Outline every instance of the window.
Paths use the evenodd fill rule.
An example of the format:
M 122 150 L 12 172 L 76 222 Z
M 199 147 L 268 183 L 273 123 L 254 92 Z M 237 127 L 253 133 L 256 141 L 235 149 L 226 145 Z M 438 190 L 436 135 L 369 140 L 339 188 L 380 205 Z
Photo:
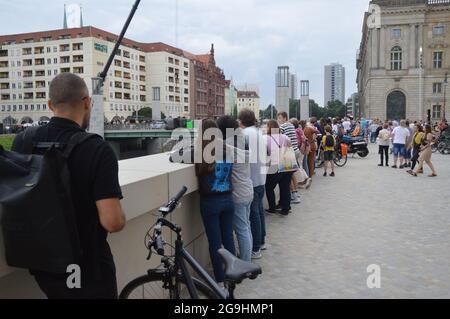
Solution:
M 391 70 L 401 70 L 402 68 L 402 50 L 400 47 L 396 46 L 391 51 Z
M 47 64 L 51 64 L 51 59 L 47 59 Z
M 432 115 L 433 119 L 440 119 L 441 117 L 441 105 L 433 105 L 433 110 Z
M 444 26 L 438 25 L 440 26 L 434 26 L 433 29 L 433 35 L 436 36 L 443 35 L 445 31 Z
M 153 90 L 153 101 L 160 101 L 160 88 L 158 87 L 154 87 Z
M 442 68 L 443 51 L 437 51 L 433 53 L 433 67 L 434 69 L 438 69 Z
M 433 93 L 437 94 L 442 93 L 442 83 L 433 83 Z
M 51 53 L 51 47 L 47 47 L 47 53 Z
M 401 29 L 395 28 L 397 29 L 392 29 L 391 32 L 391 38 L 394 39 L 400 39 L 401 37 Z

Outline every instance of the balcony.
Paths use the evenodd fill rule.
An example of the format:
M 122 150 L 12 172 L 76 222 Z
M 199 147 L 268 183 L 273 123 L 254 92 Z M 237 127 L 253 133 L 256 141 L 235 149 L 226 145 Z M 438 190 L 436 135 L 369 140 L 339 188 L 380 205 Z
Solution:
M 7 68 L 9 66 L 9 62 L 7 61 L 0 61 L 0 68 Z
M 45 70 L 37 70 L 39 71 L 35 71 L 35 76 L 38 77 L 45 77 Z
M 46 99 L 46 93 L 44 92 L 37 92 L 36 95 L 36 99 Z
M 78 51 L 83 50 L 83 43 L 74 43 L 72 47 L 73 51 Z
M 139 56 L 139 61 L 145 63 L 146 62 L 145 57 L 146 56 Z
M 0 50 L 0 57 L 7 57 L 8 55 L 8 50 Z
M 10 100 L 10 94 L 1 94 L 1 100 L 6 101 Z
M 140 66 L 139 68 L 140 72 L 146 72 L 146 67 L 144 66 Z
M 6 90 L 10 89 L 10 84 L 8 83 L 0 83 L 0 89 Z
M 122 67 L 122 62 L 119 60 L 114 60 L 114 65 L 117 67 Z
M 32 66 L 33 64 L 32 60 L 30 59 L 26 59 L 28 60 L 23 60 L 22 64 L 24 67 L 28 66 Z
M 122 93 L 118 92 L 116 92 L 115 95 L 115 99 L 122 99 Z
M 139 79 L 141 82 L 145 82 L 146 81 L 146 77 L 144 76 L 140 76 Z
M 32 93 L 24 93 L 24 100 L 32 100 L 34 98 L 34 94 Z
M 73 56 L 73 62 L 84 62 L 84 56 L 82 55 L 77 55 Z
M 124 93 L 124 100 L 131 100 L 131 95 L 128 93 Z
M 35 88 L 33 86 L 33 82 L 25 82 L 23 86 L 24 89 L 31 89 Z
M 70 68 L 61 68 L 60 71 L 60 73 L 70 73 Z
M 25 48 L 23 49 L 22 50 L 22 55 L 31 55 L 32 53 L 32 49 L 30 48 Z
M 23 74 L 23 76 L 24 78 L 33 77 L 33 71 L 29 70 L 28 71 L 24 71 Z
M 42 57 L 42 59 L 35 59 L 35 65 L 45 65 L 45 61 Z
M 83 74 L 84 72 L 84 67 L 74 67 L 73 69 L 73 73 L 76 74 Z
M 45 88 L 46 86 L 46 82 L 44 81 L 36 81 L 35 83 L 35 87 L 38 88 Z
M 65 64 L 70 63 L 70 56 L 65 56 L 60 58 L 60 62 L 61 64 Z
M 120 78 L 122 77 L 122 72 L 120 71 L 115 71 L 114 76 Z
M 62 52 L 66 52 L 70 51 L 70 45 L 68 44 L 64 45 L 60 45 L 60 50 L 58 51 Z
M 146 86 L 144 85 L 140 85 L 140 90 L 141 92 L 145 92 L 146 90 Z
M 123 88 L 122 82 L 120 82 L 116 81 L 115 84 L 115 88 Z
M 130 73 L 127 73 L 125 72 L 123 77 L 126 79 L 131 79 L 131 77 Z
M 127 51 L 123 51 L 123 57 L 128 58 L 130 58 L 130 53 Z
M 146 102 L 146 96 L 144 95 L 140 95 L 140 101 L 142 102 Z
M 44 47 L 37 47 L 34 49 L 34 53 L 35 55 L 44 54 Z
M 130 83 L 124 83 L 124 89 L 131 90 L 131 87 Z

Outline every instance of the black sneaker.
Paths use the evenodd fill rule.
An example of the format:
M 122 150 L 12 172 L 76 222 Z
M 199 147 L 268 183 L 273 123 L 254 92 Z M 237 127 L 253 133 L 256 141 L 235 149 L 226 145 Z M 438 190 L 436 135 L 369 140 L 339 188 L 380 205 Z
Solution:
M 395 165 L 393 165 L 392 168 L 396 169 L 399 168 Z
M 383 167 L 385 165 L 383 164 L 378 164 L 379 167 Z
M 327 173 L 325 172 L 323 175 L 323 177 L 327 177 Z
M 333 171 L 330 175 L 330 177 L 335 177 L 335 173 Z
M 284 211 L 280 211 L 280 215 L 284 216 L 288 216 L 291 212 L 292 211 L 286 211 L 288 212 Z
M 279 212 L 276 210 L 270 209 L 266 209 L 266 213 L 273 215 L 277 214 Z
M 389 166 L 388 162 L 387 164 L 385 164 L 386 167 L 390 167 Z

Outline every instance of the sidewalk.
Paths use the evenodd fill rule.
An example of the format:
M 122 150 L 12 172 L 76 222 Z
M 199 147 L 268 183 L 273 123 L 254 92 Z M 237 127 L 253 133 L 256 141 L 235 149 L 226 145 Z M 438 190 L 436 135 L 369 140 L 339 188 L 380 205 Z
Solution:
M 450 180 L 450 156 L 432 155 L 440 177 L 433 179 L 426 177 L 429 172 L 425 171 L 426 175 L 416 178 L 409 176 L 406 171 L 377 166 L 379 160 L 376 147 L 371 145 L 371 153 L 367 159 L 350 158 L 346 167 L 337 170 L 335 179 L 322 177 L 322 169 L 314 179 L 312 188 L 308 191 L 302 191 L 302 205 L 293 206 L 293 214 L 287 217 L 267 216 L 268 238 L 268 249 L 261 260 L 255 261 L 263 266 L 263 274 L 258 280 L 245 282 L 236 290 L 239 298 L 444 298 L 450 298 Z M 368 289 L 366 282 L 369 275 L 366 270 L 371 263 L 381 266 L 381 289 Z

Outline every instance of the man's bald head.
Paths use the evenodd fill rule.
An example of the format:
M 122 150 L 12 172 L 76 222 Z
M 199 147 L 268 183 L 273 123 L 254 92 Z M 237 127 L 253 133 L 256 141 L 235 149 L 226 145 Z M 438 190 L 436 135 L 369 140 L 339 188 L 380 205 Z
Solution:
M 89 91 L 87 86 L 83 79 L 76 75 L 71 73 L 62 73 L 54 78 L 51 82 L 49 90 L 49 96 L 53 106 L 57 109 L 60 108 L 75 108 L 82 104 L 84 98 L 89 97 Z

